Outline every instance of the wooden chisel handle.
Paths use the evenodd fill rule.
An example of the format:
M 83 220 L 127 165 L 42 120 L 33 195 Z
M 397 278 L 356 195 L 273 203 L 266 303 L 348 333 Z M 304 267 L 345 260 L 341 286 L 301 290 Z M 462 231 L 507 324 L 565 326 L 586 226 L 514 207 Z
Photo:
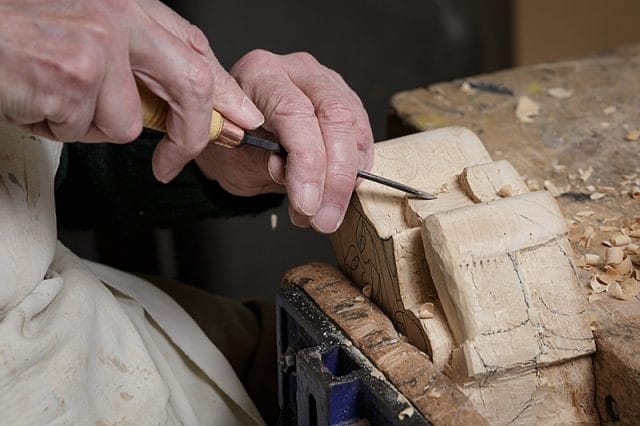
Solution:
M 140 81 L 136 80 L 136 82 L 140 96 L 143 115 L 143 126 L 150 129 L 166 132 L 166 124 L 167 114 L 170 108 L 166 102 L 154 94 Z M 224 127 L 229 127 L 220 113 L 216 110 L 212 110 L 211 123 L 209 138 L 209 142 L 218 142 Z

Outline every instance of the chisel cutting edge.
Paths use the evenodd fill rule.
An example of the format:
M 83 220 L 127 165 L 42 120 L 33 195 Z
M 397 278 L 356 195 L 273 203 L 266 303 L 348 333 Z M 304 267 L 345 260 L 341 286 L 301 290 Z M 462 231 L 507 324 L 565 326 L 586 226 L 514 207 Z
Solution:
M 287 152 L 284 147 L 277 142 L 250 134 L 229 120 L 224 119 L 220 113 L 213 109 L 209 141 L 231 149 L 244 145 L 250 145 L 286 156 Z M 166 103 L 151 92 L 142 84 L 138 81 L 138 88 L 140 95 L 143 113 L 143 125 L 148 128 L 160 131 L 166 131 L 166 119 L 169 108 Z M 390 179 L 361 170 L 359 170 L 357 176 L 407 193 L 425 200 L 432 200 L 436 198 L 434 195 Z

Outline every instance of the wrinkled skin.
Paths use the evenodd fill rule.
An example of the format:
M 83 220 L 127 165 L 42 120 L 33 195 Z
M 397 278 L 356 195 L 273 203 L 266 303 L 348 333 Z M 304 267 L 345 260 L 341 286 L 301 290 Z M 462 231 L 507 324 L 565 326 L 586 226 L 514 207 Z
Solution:
M 229 192 L 247 196 L 261 193 L 286 190 L 290 199 L 290 217 L 297 226 L 312 226 L 320 232 L 333 232 L 341 222 L 356 181 L 357 168 L 368 169 L 372 166 L 372 137 L 367 116 L 359 99 L 336 73 L 324 67 L 308 54 L 298 53 L 282 56 L 263 51 L 253 51 L 246 55 L 227 73 L 216 59 L 204 34 L 157 0 L 0 0 L 0 123 L 20 126 L 34 133 L 54 140 L 69 141 L 126 143 L 135 139 L 142 129 L 140 102 L 134 78 L 138 79 L 170 105 L 166 135 L 157 146 L 152 159 L 153 170 L 158 181 L 169 182 L 193 158 L 207 177 L 217 180 Z M 212 107 L 244 129 L 255 129 L 261 125 L 275 133 L 289 153 L 286 161 L 278 156 L 249 147 L 231 150 L 207 144 Z

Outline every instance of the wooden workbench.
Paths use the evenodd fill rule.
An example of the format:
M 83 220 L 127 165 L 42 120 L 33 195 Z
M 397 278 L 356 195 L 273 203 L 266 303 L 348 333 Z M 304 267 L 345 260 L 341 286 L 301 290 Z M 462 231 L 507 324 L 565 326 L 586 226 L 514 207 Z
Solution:
M 478 90 L 460 90 L 465 79 L 399 93 L 392 98 L 393 113 L 389 121 L 390 138 L 407 133 L 455 125 L 468 127 L 480 137 L 495 161 L 502 158 L 510 161 L 530 185 L 542 187 L 545 180 L 549 180 L 564 192 L 557 199 L 569 224 L 571 241 L 576 254 L 587 253 L 603 254 L 602 242 L 611 236 L 611 229 L 640 215 L 640 199 L 633 199 L 628 192 L 640 174 L 640 141 L 625 140 L 629 132 L 640 127 L 640 45 L 634 45 L 584 59 L 508 70 L 470 78 L 469 81 L 487 83 L 510 89 L 514 95 Z M 640 301 L 638 297 L 625 301 L 607 297 L 589 304 L 597 349 L 594 359 L 597 388 L 597 406 L 603 422 L 619 421 L 629 424 L 640 421 L 640 402 L 635 396 L 640 389 Z M 530 123 L 522 123 L 514 114 L 519 97 L 525 95 L 540 105 L 539 115 Z M 574 91 L 568 99 L 557 99 L 548 94 L 547 89 L 560 87 Z M 576 269 L 587 294 L 592 272 Z M 581 237 L 589 227 L 596 231 L 590 245 L 580 244 Z M 593 191 L 605 194 L 602 199 L 590 199 Z M 590 167 L 594 169 L 586 182 L 579 178 L 586 176 Z
M 548 180 L 562 190 L 557 199 L 569 223 L 570 237 L 576 256 L 586 253 L 604 254 L 602 241 L 611 237 L 613 229 L 640 215 L 640 199 L 633 199 L 628 192 L 640 177 L 640 141 L 625 140 L 629 131 L 640 128 L 640 45 L 622 48 L 586 59 L 515 69 L 474 77 L 467 80 L 510 89 L 513 94 L 460 90 L 465 79 L 399 93 L 392 98 L 393 111 L 389 121 L 390 137 L 441 127 L 458 125 L 468 127 L 479 136 L 494 159 L 508 159 L 534 189 Z M 468 402 L 443 375 L 435 372 L 428 358 L 401 341 L 390 322 L 368 300 L 356 296 L 347 278 L 330 267 L 312 264 L 296 268 L 285 277 L 285 282 L 303 287 L 326 314 L 349 335 L 353 342 L 426 417 L 436 424 L 476 424 L 481 421 Z M 595 357 L 596 404 L 603 423 L 637 424 L 640 418 L 640 402 L 635 396 L 640 389 L 640 297 L 624 301 L 606 296 L 588 305 L 597 346 Z M 527 96 L 540 105 L 539 115 L 529 124 L 516 119 L 515 111 L 519 96 Z M 560 87 L 574 91 L 568 99 L 558 99 L 547 94 L 547 89 Z M 575 268 L 587 297 L 592 272 Z M 389 362 L 388 352 L 402 354 L 407 360 Z M 590 228 L 595 231 L 590 243 L 585 245 L 584 231 Z M 590 198 L 593 191 L 605 194 L 597 199 Z

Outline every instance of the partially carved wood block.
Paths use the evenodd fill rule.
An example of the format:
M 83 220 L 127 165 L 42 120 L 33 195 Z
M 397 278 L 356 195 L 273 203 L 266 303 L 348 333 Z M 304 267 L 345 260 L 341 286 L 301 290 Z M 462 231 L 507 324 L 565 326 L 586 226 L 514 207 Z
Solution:
M 354 194 L 343 224 L 331 239 L 341 269 L 353 282 L 362 288 L 370 286 L 372 300 L 387 314 L 399 331 L 409 338 L 410 342 L 430 356 L 435 367 L 442 370 L 450 359 L 453 341 L 426 264 L 419 228 L 421 220 L 407 217 L 408 200 L 404 193 L 369 182 L 362 182 Z M 491 158 L 479 139 L 468 129 L 457 127 L 416 134 L 377 144 L 373 171 L 388 177 L 434 193 L 448 185 L 448 192 L 440 194 L 438 199 L 430 202 L 429 207 L 435 212 L 473 204 L 472 200 L 459 189 L 457 184 L 458 174 L 467 166 L 489 162 Z M 433 318 L 419 318 L 416 314 L 425 303 L 434 303 Z
M 397 191 L 364 181 L 355 192 L 344 223 L 331 238 L 341 270 L 384 311 L 411 343 L 429 355 L 434 365 L 456 380 L 480 412 L 493 424 L 545 422 L 594 422 L 592 366 L 584 356 L 596 350 L 584 313 L 584 301 L 578 290 L 563 218 L 554 199 L 544 192 L 530 193 L 522 179 L 507 161 L 493 162 L 479 139 L 465 128 L 447 128 L 413 135 L 377 144 L 374 172 L 437 194 L 438 200 L 427 201 L 412 199 Z
M 528 370 L 595 352 L 592 334 L 586 318 L 584 296 L 580 293 L 572 265 L 565 221 L 554 199 L 545 190 L 430 215 L 423 221 L 423 239 L 428 265 L 456 343 L 452 363 L 454 373 L 462 378 L 478 378 L 509 369 Z

